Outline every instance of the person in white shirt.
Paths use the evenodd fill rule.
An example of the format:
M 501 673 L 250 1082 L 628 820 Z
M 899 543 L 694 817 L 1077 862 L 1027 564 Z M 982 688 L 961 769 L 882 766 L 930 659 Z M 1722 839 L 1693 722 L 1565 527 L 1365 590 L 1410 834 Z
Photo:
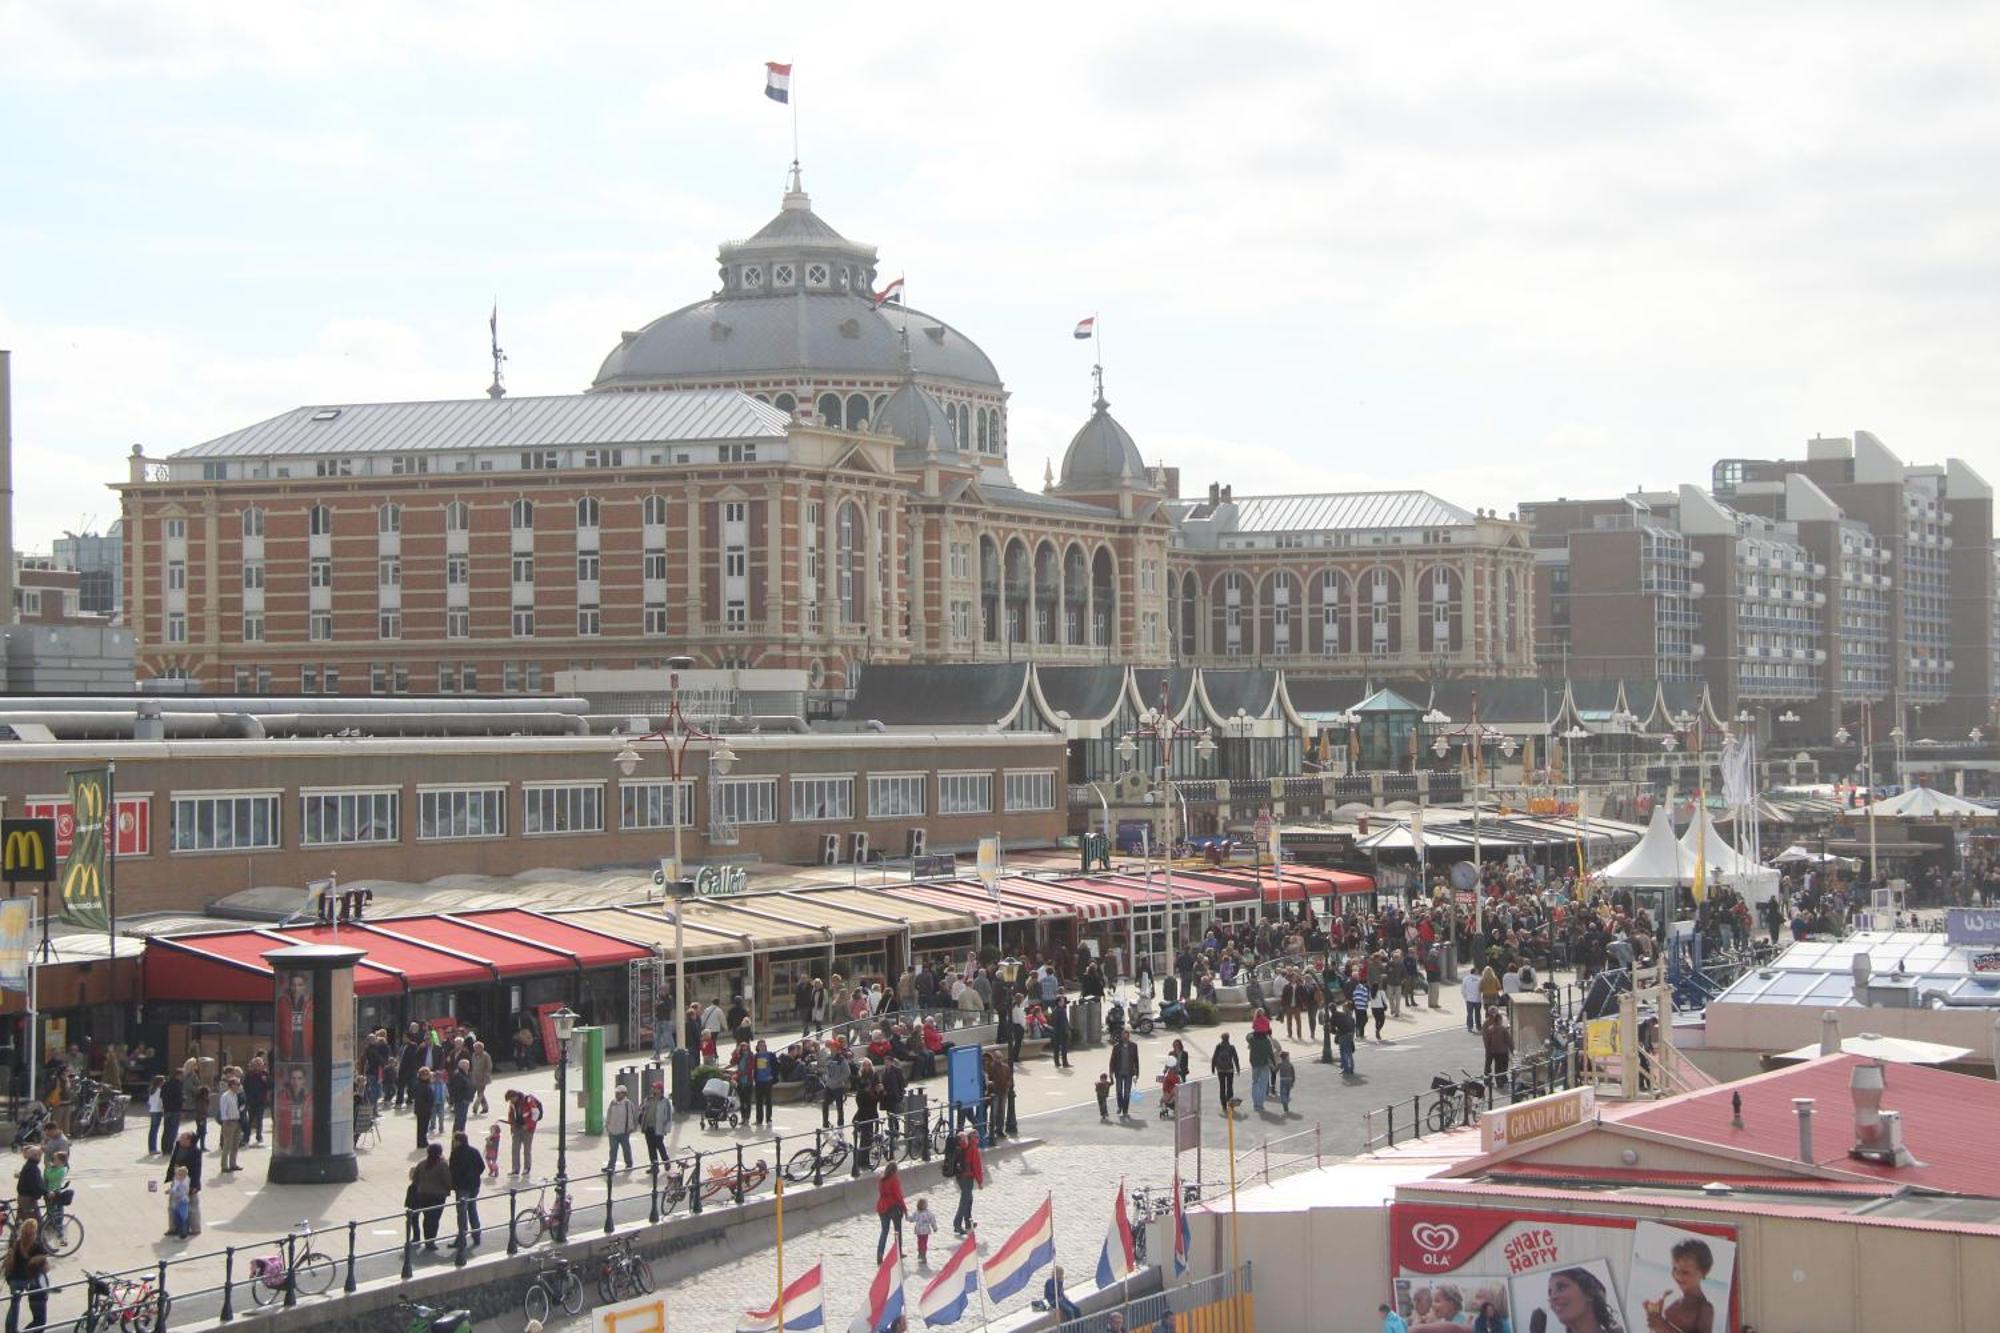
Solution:
M 218 1101 L 217 1112 L 220 1125 L 220 1172 L 231 1172 L 241 1169 L 238 1157 L 241 1140 L 243 1097 L 240 1080 L 232 1077 L 228 1081 Z
M 1468 968 L 1463 975 L 1461 983 L 1461 991 L 1466 1011 L 1466 1024 L 1468 1032 L 1477 1033 L 1479 1029 L 1480 1012 L 1481 1008 L 1480 974 L 1477 969 Z

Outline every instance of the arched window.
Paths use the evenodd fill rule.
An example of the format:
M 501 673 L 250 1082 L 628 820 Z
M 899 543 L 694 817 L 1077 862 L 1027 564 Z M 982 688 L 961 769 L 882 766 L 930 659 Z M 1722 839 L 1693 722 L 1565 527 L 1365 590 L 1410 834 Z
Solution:
M 330 535 L 332 530 L 332 512 L 326 505 L 314 505 L 309 514 L 309 531 L 312 536 Z
M 1100 546 L 1093 557 L 1092 570 L 1093 647 L 1113 646 L 1117 623 L 1116 567 L 1114 558 L 1108 548 Z
M 400 533 L 402 522 L 402 510 L 400 505 L 395 503 L 385 503 L 378 508 L 378 533 L 385 534 Z
M 1457 572 L 1444 566 L 1436 566 L 1419 574 L 1419 650 L 1426 654 L 1445 654 L 1455 651 L 1461 646 L 1460 617 L 1462 608 L 1461 579 Z
M 1363 574 L 1357 589 L 1357 629 L 1359 636 L 1356 648 L 1376 656 L 1390 656 L 1402 652 L 1400 610 L 1400 579 L 1392 570 L 1376 566 Z
M 1037 547 L 1035 563 L 1034 606 L 1035 641 L 1042 644 L 1058 643 L 1058 616 L 1061 592 L 1060 562 L 1056 547 L 1045 540 Z
M 971 447 L 970 419 L 968 406 L 960 402 L 956 407 L 955 419 L 958 448 L 963 449 Z
M 789 393 L 778 393 L 772 401 L 774 406 L 789 416 L 796 412 L 797 402 L 793 395 Z
M 597 528 L 600 524 L 600 503 L 595 497 L 580 497 L 576 504 L 576 524 L 579 529 Z
M 240 511 L 241 535 L 245 538 L 262 538 L 265 534 L 266 513 L 262 508 L 252 506 Z
M 1301 601 L 1296 577 L 1289 572 L 1275 571 L 1266 579 L 1260 600 L 1261 652 L 1281 656 L 1291 654 L 1297 647 L 1296 619 Z
M 668 505 L 665 497 L 655 494 L 645 496 L 642 505 L 642 524 L 651 527 L 664 527 L 667 523 Z
M 534 503 L 526 499 L 517 499 L 511 505 L 511 527 L 518 531 L 532 531 L 534 524 Z
M 866 395 L 857 393 L 849 396 L 846 405 L 846 420 L 848 429 L 857 430 L 867 425 L 871 416 L 870 402 Z
M 1087 616 L 1089 597 L 1089 575 L 1086 557 L 1080 544 L 1071 543 L 1064 556 L 1063 582 L 1065 643 L 1071 646 L 1081 646 L 1087 644 Z
M 843 423 L 843 405 L 839 395 L 832 393 L 824 393 L 818 398 L 817 413 L 823 425 L 833 428 L 840 428 Z
M 470 525 L 470 505 L 463 501 L 451 501 L 445 507 L 445 524 L 447 532 L 468 532 Z
M 1198 650 L 1199 582 L 1194 572 L 1188 572 L 1181 581 L 1179 629 L 1182 657 L 1193 657 Z
M 982 632 L 984 642 L 999 643 L 1001 588 L 1001 563 L 997 544 L 991 536 L 982 534 L 979 542 L 980 564 Z
M 982 407 L 976 412 L 977 449 L 982 454 L 988 452 L 990 439 L 988 410 Z

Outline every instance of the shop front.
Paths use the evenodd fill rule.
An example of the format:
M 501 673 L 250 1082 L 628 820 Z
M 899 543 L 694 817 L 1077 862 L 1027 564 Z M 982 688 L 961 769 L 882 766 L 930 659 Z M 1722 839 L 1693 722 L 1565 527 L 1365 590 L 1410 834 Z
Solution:
M 607 1029 L 607 1048 L 651 1050 L 657 1046 L 657 1024 L 667 1021 L 675 1006 L 675 925 L 655 907 L 571 908 L 546 914 L 555 922 L 584 936 L 616 942 L 628 950 L 622 977 L 610 968 L 586 974 L 575 1007 Z M 718 998 L 726 1008 L 734 995 L 751 996 L 752 942 L 739 932 L 702 923 L 691 911 L 680 932 L 685 952 L 686 995 L 690 1005 Z M 635 966 L 646 967 L 650 956 L 652 974 L 634 982 Z M 529 997 L 531 1013 L 539 1002 Z

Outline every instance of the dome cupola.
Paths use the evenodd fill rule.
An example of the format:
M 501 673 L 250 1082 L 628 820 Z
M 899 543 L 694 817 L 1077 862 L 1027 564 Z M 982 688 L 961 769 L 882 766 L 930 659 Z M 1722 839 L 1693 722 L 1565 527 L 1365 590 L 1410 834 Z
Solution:
M 1074 436 L 1065 454 L 1059 482 L 1055 488 L 1058 493 L 1091 492 L 1149 488 L 1152 483 L 1142 456 L 1128 431 L 1109 413 L 1100 369 L 1096 371 L 1096 387 L 1092 416 Z

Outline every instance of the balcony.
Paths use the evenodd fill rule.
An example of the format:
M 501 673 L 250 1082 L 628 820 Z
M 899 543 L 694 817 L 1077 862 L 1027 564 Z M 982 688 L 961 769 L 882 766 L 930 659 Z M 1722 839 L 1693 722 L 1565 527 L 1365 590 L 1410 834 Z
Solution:
M 764 637 L 775 629 L 771 622 L 760 620 L 725 620 L 721 621 L 706 621 L 701 623 L 701 633 L 704 637 L 717 638 L 731 638 Z

